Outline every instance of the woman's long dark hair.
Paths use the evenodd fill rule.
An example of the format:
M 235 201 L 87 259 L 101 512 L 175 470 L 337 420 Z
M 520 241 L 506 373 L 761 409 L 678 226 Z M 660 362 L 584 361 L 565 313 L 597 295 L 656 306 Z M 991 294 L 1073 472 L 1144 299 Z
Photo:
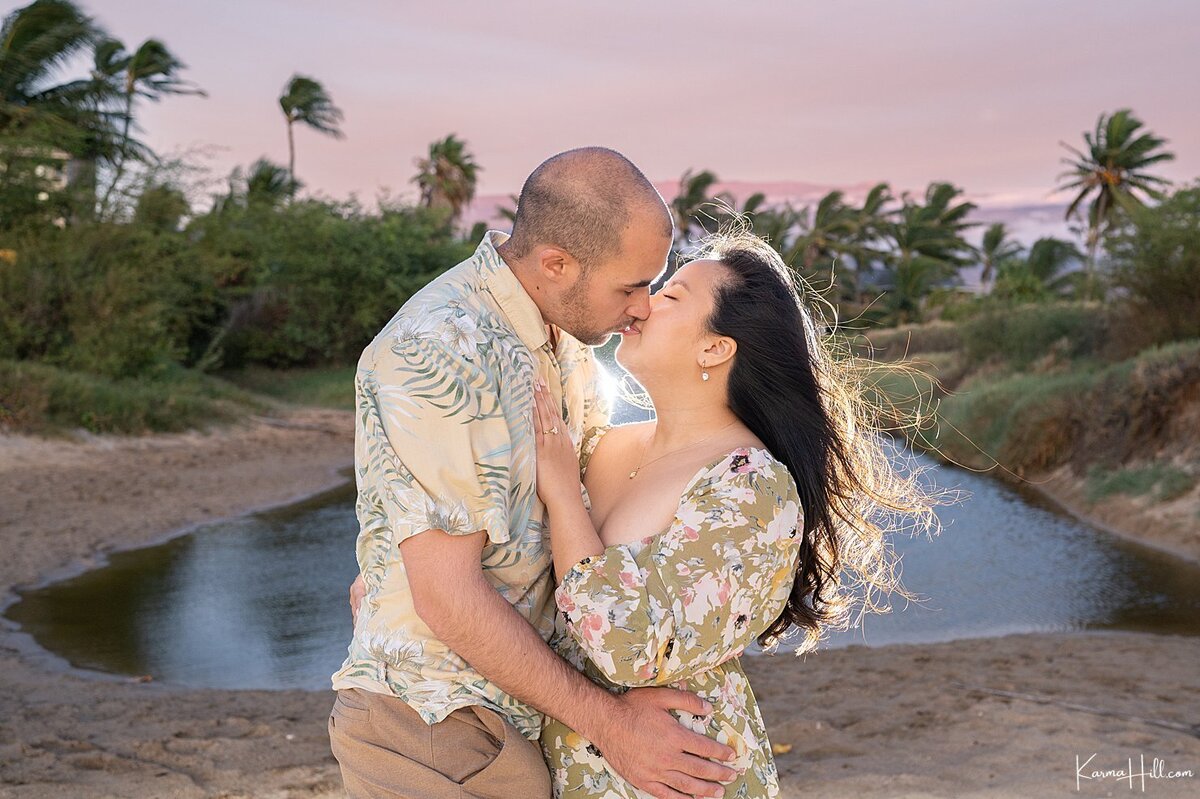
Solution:
M 792 592 L 782 613 L 759 638 L 759 644 L 772 649 L 794 625 L 805 633 L 796 654 L 814 648 L 827 628 L 847 627 L 853 589 L 862 589 L 863 609 L 886 613 L 889 608 L 875 603 L 876 594 L 896 592 L 914 599 L 899 583 L 894 553 L 886 539 L 904 517 L 927 529 L 936 524 L 933 509 L 940 497 L 917 481 L 920 468 L 903 474 L 894 463 L 896 452 L 877 425 L 878 411 L 867 402 L 866 375 L 871 365 L 848 353 L 838 358 L 833 341 L 820 336 L 803 292 L 806 286 L 763 239 L 743 231 L 717 233 L 705 241 L 699 258 L 723 262 L 729 273 L 714 289 L 714 309 L 708 322 L 711 333 L 735 339 L 737 346 L 728 380 L 728 401 L 732 410 L 788 469 L 796 483 L 803 512 L 803 534 Z

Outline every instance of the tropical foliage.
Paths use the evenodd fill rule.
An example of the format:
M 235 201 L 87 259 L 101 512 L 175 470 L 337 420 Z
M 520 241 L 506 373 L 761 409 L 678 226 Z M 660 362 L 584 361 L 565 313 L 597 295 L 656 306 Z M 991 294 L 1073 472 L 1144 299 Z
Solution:
M 170 94 L 203 94 L 202 90 L 179 76 L 184 66 L 160 40 L 149 39 L 132 52 L 102 30 L 74 4 L 63 0 L 38 0 L 7 15 L 0 34 L 0 171 L 6 176 L 0 196 L 0 212 L 7 219 L 41 215 L 47 218 L 89 219 L 97 210 L 98 169 L 109 175 L 99 201 L 99 213 L 106 214 L 131 161 L 152 162 L 154 153 L 133 138 L 135 105 L 138 99 L 158 100 Z M 64 81 L 59 73 L 75 57 L 90 50 L 93 64 L 90 75 Z
M 998 264 L 1017 256 L 1022 251 L 1019 243 L 1009 237 L 1006 225 L 1002 222 L 996 222 L 989 226 L 985 232 L 979 250 L 980 259 L 983 268 L 980 277 L 981 285 L 986 287 L 995 276 Z
M 157 102 L 166 95 L 193 94 L 204 96 L 205 92 L 179 77 L 179 72 L 185 67 L 160 40 L 148 39 L 132 53 L 127 53 L 122 43 L 115 39 L 104 39 L 95 48 L 93 79 L 103 89 L 103 93 L 118 96 L 122 104 L 120 115 L 121 134 L 117 146 L 113 165 L 115 173 L 100 203 L 101 214 L 106 210 L 113 192 L 120 183 L 130 152 L 135 99 L 142 98 Z
M 1112 233 L 1110 245 L 1113 263 L 1112 281 L 1126 296 L 1139 328 L 1148 331 L 1151 341 L 1160 342 L 1200 336 L 1200 181 L 1178 190 L 1157 206 L 1135 208 L 1121 227 Z
M 1084 274 L 1076 268 L 1083 261 L 1083 256 L 1073 243 L 1053 237 L 1046 237 L 1036 240 L 1026 254 L 1019 246 L 997 264 L 997 277 L 992 293 L 997 298 L 1020 301 L 1035 301 L 1057 297 L 1082 295 Z
M 279 99 L 279 103 L 287 124 L 289 156 L 288 177 L 292 184 L 290 192 L 296 191 L 294 129 L 298 122 L 320 133 L 340 139 L 345 137 L 339 126 L 344 114 L 335 105 L 323 85 L 313 78 L 296 74 L 289 81 Z
M 1072 154 L 1061 160 L 1070 167 L 1059 175 L 1059 190 L 1077 193 L 1065 212 L 1067 218 L 1079 218 L 1081 207 L 1090 200 L 1086 219 L 1087 231 L 1086 290 L 1089 296 L 1095 293 L 1096 254 L 1103 236 L 1119 211 L 1129 212 L 1145 204 L 1146 198 L 1161 199 L 1161 188 L 1169 184 L 1166 179 L 1150 174 L 1145 170 L 1156 164 L 1174 159 L 1174 154 L 1163 150 L 1165 140 L 1147 131 L 1139 134 L 1144 124 L 1126 107 L 1108 115 L 1100 114 L 1093 132 L 1084 132 L 1085 149 L 1081 150 L 1066 143 L 1060 144 Z
M 289 130 L 286 167 L 282 150 L 234 170 L 220 187 L 190 185 L 142 141 L 139 115 L 148 102 L 204 93 L 166 43 L 152 36 L 130 51 L 69 0 L 36 0 L 5 15 L 0 30 L 0 374 L 43 387 L 23 400 L 0 399 L 0 417 L 21 402 L 52 403 L 51 396 L 132 397 L 133 389 L 110 392 L 96 381 L 136 381 L 244 367 L 326 367 L 349 363 L 401 304 L 433 275 L 469 255 L 485 224 L 467 217 L 481 169 L 464 140 L 453 133 L 435 141 L 416 162 L 417 202 L 380 201 L 378 209 L 302 196 L 296 175 L 294 129 L 298 124 L 340 139 L 342 114 L 320 81 L 297 73 L 286 84 L 278 104 Z M 1060 188 L 1073 192 L 1068 215 L 1086 224 L 1081 243 L 1045 237 L 1025 248 L 1001 222 L 974 234 L 976 208 L 954 183 L 932 182 L 922 191 L 902 192 L 881 181 L 864 193 L 833 189 L 803 205 L 724 191 L 714 171 L 688 169 L 670 201 L 680 254 L 732 215 L 744 218 L 819 295 L 838 305 L 840 321 L 891 325 L 936 317 L 964 319 L 979 352 L 1024 330 L 1025 309 L 1036 306 L 1055 319 L 1039 324 L 1035 349 L 1076 337 L 1089 341 L 1099 307 L 1127 331 L 1110 339 L 1164 341 L 1200 336 L 1200 183 L 1171 193 L 1152 167 L 1174 157 L 1128 108 L 1102 116 L 1069 160 Z M 983 295 L 966 298 L 964 274 L 979 269 Z M 72 64 L 87 64 L 81 75 L 68 74 Z
M 420 202 L 424 207 L 448 210 L 451 220 L 456 223 L 460 221 L 466 208 L 474 198 L 480 169 L 467 149 L 465 142 L 452 134 L 430 144 L 427 156 L 414 160 L 419 172 L 413 179 L 420 189 Z
M 711 172 L 685 173 L 680 196 L 672 205 L 678 229 L 710 228 L 734 215 L 748 218 L 755 233 L 770 241 L 782 259 L 824 295 L 853 305 L 870 303 L 872 294 L 885 296 L 884 314 L 897 322 L 921 318 L 925 300 L 936 287 L 958 285 L 960 269 L 973 262 L 975 250 L 964 240 L 964 232 L 975 224 L 966 220 L 975 206 L 961 199 L 962 190 L 948 183 L 932 183 L 920 200 L 905 192 L 897 201 L 888 183 L 875 184 L 857 206 L 840 190 L 829 191 L 810 207 L 797 208 L 790 203 L 769 204 L 763 194 L 752 195 L 740 209 L 730 195 L 720 195 L 706 202 L 700 200 L 698 187 L 712 186 Z

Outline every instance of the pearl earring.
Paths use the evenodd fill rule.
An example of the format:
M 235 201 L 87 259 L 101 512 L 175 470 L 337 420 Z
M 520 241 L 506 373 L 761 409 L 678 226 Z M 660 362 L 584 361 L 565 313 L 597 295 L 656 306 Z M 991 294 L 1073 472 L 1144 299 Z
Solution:
M 703 381 L 708 381 L 710 378 L 710 376 L 703 364 L 701 369 L 704 369 L 701 376 Z

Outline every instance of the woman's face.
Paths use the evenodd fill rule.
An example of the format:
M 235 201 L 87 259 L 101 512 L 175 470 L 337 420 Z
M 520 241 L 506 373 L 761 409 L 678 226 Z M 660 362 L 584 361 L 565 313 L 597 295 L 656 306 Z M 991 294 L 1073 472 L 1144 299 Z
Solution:
M 689 263 L 680 268 L 659 291 L 650 297 L 650 312 L 647 318 L 638 322 L 622 333 L 622 340 L 615 353 L 616 361 L 644 386 L 652 384 L 664 385 L 666 381 L 700 380 L 701 362 L 704 357 L 705 339 L 711 336 L 707 328 L 707 321 L 713 312 L 715 291 L 719 281 L 726 276 L 727 267 L 718 261 L 698 260 Z

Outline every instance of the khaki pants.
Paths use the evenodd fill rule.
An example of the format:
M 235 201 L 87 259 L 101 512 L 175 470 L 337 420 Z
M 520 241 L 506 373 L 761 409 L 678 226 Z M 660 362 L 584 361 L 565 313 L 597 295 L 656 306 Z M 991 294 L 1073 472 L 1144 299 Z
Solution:
M 339 689 L 328 723 L 332 751 L 339 763 L 346 792 L 353 799 L 550 799 L 550 779 L 539 745 L 525 738 L 500 715 L 479 705 L 458 709 L 436 725 L 429 725 L 401 699 L 358 689 Z

